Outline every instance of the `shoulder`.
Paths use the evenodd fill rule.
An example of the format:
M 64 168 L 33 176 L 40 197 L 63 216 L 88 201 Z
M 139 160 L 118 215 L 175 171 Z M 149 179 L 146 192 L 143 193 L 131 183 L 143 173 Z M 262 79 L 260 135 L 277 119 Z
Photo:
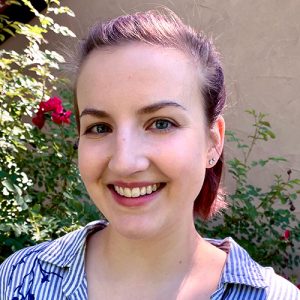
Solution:
M 18 289 L 18 288 L 23 289 L 23 281 L 32 277 L 31 274 L 34 276 L 35 271 L 36 273 L 38 259 L 37 261 L 38 255 L 49 246 L 52 242 L 45 242 L 38 245 L 26 248 L 16 252 L 4 261 L 0 266 L 0 299 L 10 299 L 8 295 L 11 295 L 11 291 Z
M 278 300 L 283 300 L 287 299 L 294 300 L 300 300 L 300 290 L 293 284 L 292 283 L 281 276 L 280 276 L 274 272 L 273 268 L 269 267 L 261 267 L 261 269 L 260 269 L 267 286 L 266 289 L 268 297 L 267 299 Z
M 240 296 L 237 298 L 227 298 L 230 299 L 247 299 L 253 297 L 256 299 L 271 300 L 300 300 L 300 292 L 295 285 L 275 273 L 273 269 L 269 267 L 263 267 L 252 259 L 246 250 L 239 245 L 231 238 L 227 238 L 223 240 L 214 240 L 208 239 L 212 244 L 223 250 L 228 254 L 222 275 L 221 282 L 224 289 L 227 288 L 227 293 Z
M 78 255 L 82 255 L 86 239 L 90 232 L 99 230 L 105 227 L 105 223 L 101 221 L 90 223 L 85 227 L 69 233 L 60 238 L 23 249 L 15 253 L 5 260 L 0 266 L 0 299 L 13 299 L 15 293 L 22 295 L 34 290 L 38 290 L 39 286 L 54 285 L 58 287 L 61 283 L 64 273 L 73 263 L 75 259 Z

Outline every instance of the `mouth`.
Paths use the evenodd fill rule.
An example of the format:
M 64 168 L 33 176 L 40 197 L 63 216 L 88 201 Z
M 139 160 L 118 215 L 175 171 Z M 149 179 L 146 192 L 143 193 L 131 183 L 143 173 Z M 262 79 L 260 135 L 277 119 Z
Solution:
M 144 185 L 146 186 L 130 187 L 124 187 L 116 185 L 110 184 L 108 185 L 109 189 L 113 190 L 115 193 L 123 197 L 128 198 L 136 198 L 145 196 L 150 195 L 162 189 L 166 184 L 167 183 L 154 183 L 156 184 Z

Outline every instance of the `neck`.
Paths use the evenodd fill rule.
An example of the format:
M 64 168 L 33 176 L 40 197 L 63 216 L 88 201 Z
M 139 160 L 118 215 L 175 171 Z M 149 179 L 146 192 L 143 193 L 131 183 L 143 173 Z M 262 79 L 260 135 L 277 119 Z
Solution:
M 106 266 L 114 276 L 125 278 L 130 274 L 139 278 L 143 277 L 157 278 L 181 274 L 186 274 L 195 260 L 199 259 L 199 254 L 201 255 L 199 248 L 204 243 L 203 239 L 199 236 L 195 229 L 193 222 L 191 224 L 179 225 L 175 226 L 166 233 L 152 238 L 139 240 L 129 239 L 118 234 L 110 225 L 96 236 L 94 249 L 100 250 L 99 257 L 104 257 Z

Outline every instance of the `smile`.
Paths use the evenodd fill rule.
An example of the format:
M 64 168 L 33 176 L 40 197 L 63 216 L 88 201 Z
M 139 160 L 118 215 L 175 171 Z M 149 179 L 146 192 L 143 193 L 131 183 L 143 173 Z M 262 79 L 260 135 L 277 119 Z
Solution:
M 136 187 L 132 188 L 116 186 L 116 185 L 113 186 L 115 191 L 120 195 L 129 198 L 134 198 L 139 197 L 145 195 L 149 195 L 156 191 L 157 191 L 160 186 L 159 182 L 158 184 L 154 184 L 141 187 Z

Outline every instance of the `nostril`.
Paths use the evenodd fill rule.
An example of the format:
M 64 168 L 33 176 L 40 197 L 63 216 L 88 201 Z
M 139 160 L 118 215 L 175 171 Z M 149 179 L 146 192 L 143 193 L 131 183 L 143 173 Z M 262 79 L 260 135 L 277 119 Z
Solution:
M 140 153 L 135 153 L 134 151 L 130 151 L 126 152 L 123 150 L 122 152 L 116 153 L 111 157 L 108 163 L 108 169 L 114 173 L 116 175 L 122 176 L 123 177 L 127 177 L 136 173 L 144 171 L 148 169 L 150 162 L 148 158 L 144 155 Z

